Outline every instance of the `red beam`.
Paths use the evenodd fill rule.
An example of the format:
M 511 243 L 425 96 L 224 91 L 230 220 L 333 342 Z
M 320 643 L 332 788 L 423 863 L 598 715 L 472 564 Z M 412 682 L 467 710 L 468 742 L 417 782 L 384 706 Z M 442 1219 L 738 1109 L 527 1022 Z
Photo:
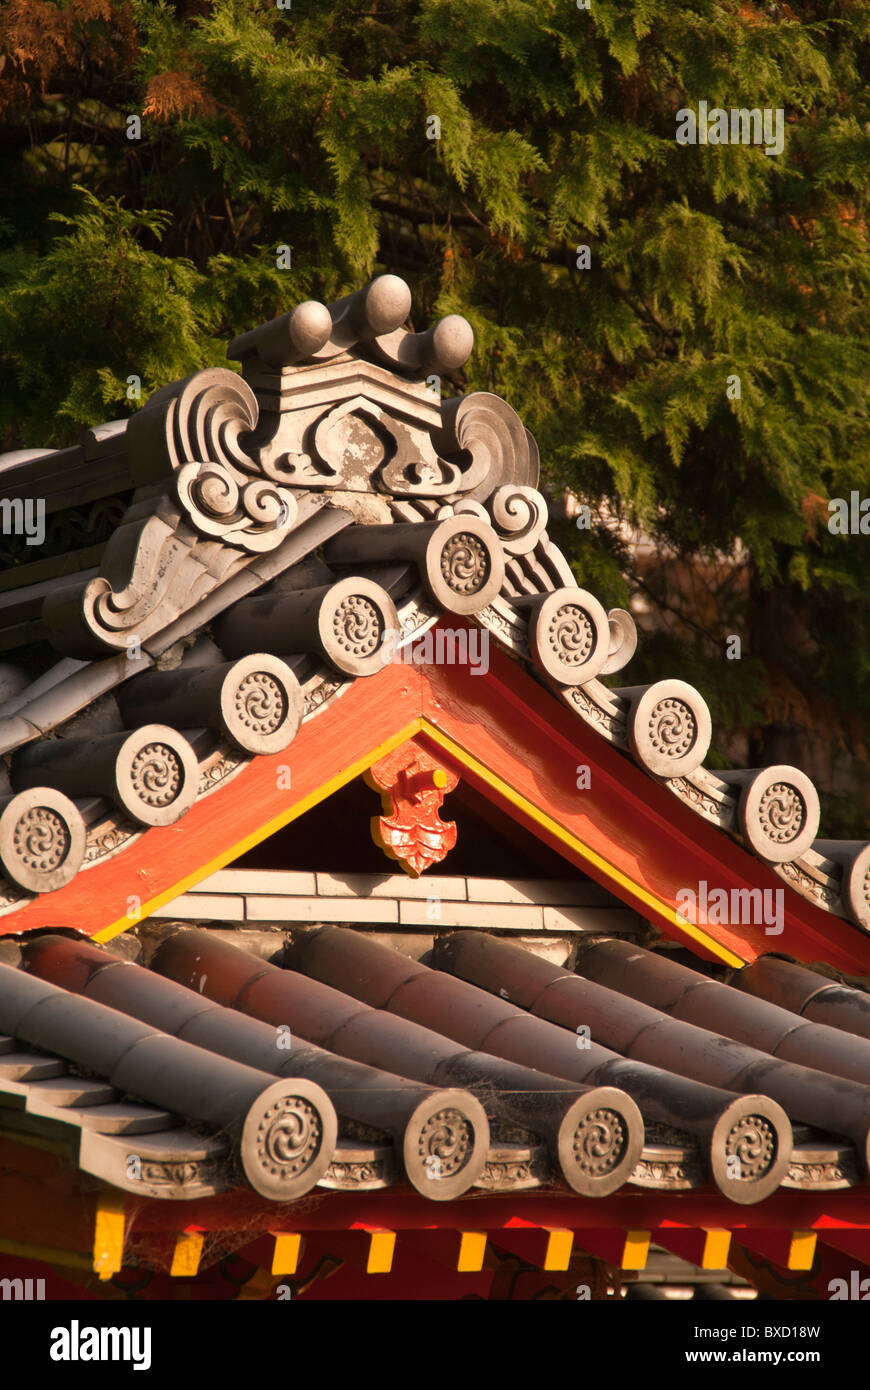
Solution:
M 238 845 L 240 854 L 265 826 L 298 804 L 301 808 L 327 784 L 370 753 L 375 756 L 385 742 L 420 717 L 420 674 L 415 667 L 396 663 L 372 678 L 360 679 L 324 713 L 303 726 L 291 746 L 279 754 L 257 757 L 226 784 L 195 804 L 175 826 L 148 829 L 137 841 L 104 863 L 80 872 L 67 887 L 41 896 L 0 920 L 0 934 L 58 925 L 72 926 L 92 936 L 125 917 L 132 894 L 144 905 L 195 875 L 199 879 L 214 871 L 214 861 Z M 288 790 L 281 768 L 289 768 L 291 785 Z
M 811 1270 L 815 1262 L 817 1250 L 817 1233 L 807 1227 L 792 1228 L 786 1226 L 776 1230 L 768 1228 L 759 1230 L 751 1228 L 735 1231 L 733 1241 L 745 1249 L 763 1257 L 765 1261 L 780 1269 L 797 1272 Z
M 345 772 L 382 756 L 385 745 L 422 717 L 508 786 L 510 795 L 495 789 L 484 773 L 455 762 L 467 781 L 543 841 L 677 939 L 681 932 L 667 913 L 649 904 L 634 885 L 675 911 L 678 891 L 702 880 L 724 889 L 766 887 L 784 890 L 785 928 L 779 937 L 766 936 L 760 926 L 708 926 L 705 931 L 744 960 L 775 948 L 803 961 L 823 960 L 851 974 L 870 970 L 870 938 L 848 922 L 813 907 L 731 839 L 692 812 L 618 750 L 610 746 L 504 654 L 492 647 L 488 674 L 473 676 L 465 666 L 418 667 L 398 662 L 373 677 L 357 680 L 340 699 L 304 727 L 286 752 L 256 759 L 226 785 L 195 805 L 176 826 L 152 829 L 112 859 L 82 872 L 66 888 L 41 896 L 0 920 L 0 934 L 67 924 L 93 935 L 125 917 L 132 894 L 145 904 L 163 895 L 167 900 L 254 844 L 278 818 L 303 812 L 325 791 L 339 785 Z M 629 881 L 617 881 L 564 842 L 523 805 L 523 799 L 553 824 L 579 839 Z M 591 768 L 590 789 L 577 790 L 575 770 L 581 764 Z M 291 767 L 292 788 L 282 785 L 279 768 Z
M 691 1228 L 666 1225 L 655 1230 L 655 1243 L 680 1258 L 700 1268 L 711 1270 L 727 1269 L 731 1233 L 726 1227 L 710 1228 Z
M 651 893 L 675 909 L 678 890 L 703 881 L 722 888 L 767 887 L 784 891 L 785 927 L 781 936 L 766 936 L 761 926 L 711 926 L 705 931 L 746 960 L 771 950 L 784 951 L 803 961 L 824 960 L 842 970 L 870 966 L 870 938 L 844 920 L 819 910 L 787 887 L 770 869 L 652 780 L 624 754 L 606 742 L 492 644 L 488 676 L 473 676 L 466 666 L 425 667 L 427 690 L 423 711 L 427 718 L 488 767 L 495 768 L 512 787 Z M 675 938 L 680 934 L 669 918 L 656 914 L 541 829 L 515 805 L 502 803 L 512 816 Z M 466 772 L 465 778 L 491 800 L 498 801 L 485 779 Z M 577 790 L 576 768 L 581 764 L 591 767 L 590 789 Z
M 855 1262 L 865 1266 L 870 1266 L 870 1229 L 861 1229 L 849 1227 L 838 1227 L 828 1226 L 819 1232 L 819 1241 L 826 1246 L 848 1256 Z M 870 1273 L 870 1268 L 862 1270 L 862 1278 Z
M 144 1202 L 130 1217 L 133 1232 L 180 1230 L 194 1224 L 206 1230 L 261 1230 L 297 1232 L 338 1230 L 363 1227 L 396 1231 L 432 1229 L 497 1231 L 502 1229 L 551 1228 L 578 1230 L 651 1230 L 659 1228 L 726 1229 L 733 1231 L 855 1229 L 870 1229 L 870 1194 L 863 1188 L 850 1191 L 818 1194 L 781 1191 L 756 1207 L 741 1207 L 714 1193 L 647 1193 L 588 1199 L 566 1193 L 469 1196 L 453 1202 L 430 1203 L 415 1194 L 385 1192 L 310 1194 L 303 1203 L 276 1206 L 245 1190 L 190 1202 Z
M 525 1228 L 515 1227 L 503 1227 L 497 1234 L 496 1238 L 499 1250 L 515 1255 L 526 1264 L 551 1272 L 567 1271 L 576 1250 L 575 1233 L 567 1228 L 530 1227 Z

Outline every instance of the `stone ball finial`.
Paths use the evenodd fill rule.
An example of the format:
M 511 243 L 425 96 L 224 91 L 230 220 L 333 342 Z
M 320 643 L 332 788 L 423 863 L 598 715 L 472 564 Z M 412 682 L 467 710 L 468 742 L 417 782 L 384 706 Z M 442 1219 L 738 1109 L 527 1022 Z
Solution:
M 228 359 L 242 361 L 253 356 L 273 368 L 285 367 L 305 360 L 321 350 L 330 339 L 333 326 L 332 316 L 326 305 L 314 300 L 307 300 L 298 305 L 291 311 L 234 338 L 227 347 Z
M 434 365 L 444 371 L 456 370 L 466 362 L 471 354 L 474 344 L 474 334 L 470 323 L 461 315 L 451 314 L 438 321 L 432 328 L 429 355 Z
M 402 278 L 391 274 L 385 274 L 375 278 L 361 293 L 356 316 L 364 318 L 365 325 L 374 336 L 392 332 L 404 323 L 410 312 L 412 300 L 410 288 Z
M 288 316 L 288 334 L 298 360 L 303 360 L 322 349 L 329 339 L 332 328 L 332 320 L 327 306 L 317 300 L 307 300 L 299 304 Z

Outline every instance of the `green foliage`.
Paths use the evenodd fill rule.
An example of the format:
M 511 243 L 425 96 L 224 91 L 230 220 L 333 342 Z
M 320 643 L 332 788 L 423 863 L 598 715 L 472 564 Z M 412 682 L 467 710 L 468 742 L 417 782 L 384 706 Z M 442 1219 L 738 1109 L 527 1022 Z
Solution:
M 870 12 L 862 0 L 684 0 L 593 0 L 588 12 L 565 0 L 297 0 L 284 11 L 268 0 L 15 0 L 0 16 L 0 48 L 12 77 L 0 104 L 0 314 L 1 428 L 5 447 L 66 442 L 84 425 L 132 410 L 125 380 L 136 373 L 146 393 L 203 365 L 223 362 L 226 339 L 307 297 L 336 298 L 381 269 L 403 273 L 413 285 L 415 328 L 448 311 L 466 314 L 476 330 L 476 355 L 448 390 L 493 389 L 512 402 L 538 438 L 550 493 L 569 491 L 592 511 L 592 531 L 556 526 L 581 579 L 612 604 L 643 591 L 660 634 L 643 644 L 632 677 L 683 672 L 708 694 L 723 733 L 719 757 L 743 735 L 762 758 L 785 708 L 797 759 L 820 722 L 845 730 L 862 764 L 870 715 L 870 549 L 865 538 L 828 534 L 826 499 L 870 490 L 870 356 L 866 328 L 870 267 L 867 223 L 870 192 Z M 752 146 L 677 145 L 676 112 L 704 101 L 712 106 L 784 109 L 785 151 L 775 158 Z M 641 527 L 667 558 L 657 565 L 627 535 Z M 723 661 L 727 634 L 743 635 L 744 661 Z M 28 15 L 46 33 L 45 51 L 21 34 Z M 276 246 L 292 246 L 292 271 L 276 269 Z M 142 140 L 126 139 L 128 115 L 142 116 Z M 855 819 L 840 785 L 839 823 Z M 441 139 L 426 139 L 429 116 L 441 120 Z M 577 268 L 578 247 L 590 247 L 591 269 Z
M 20 256 L 11 255 L 0 267 L 0 351 L 9 376 L 2 401 L 0 420 L 4 426 L 20 425 L 25 438 L 46 437 L 46 421 L 56 441 L 80 435 L 81 426 L 124 411 L 127 372 L 138 374 L 146 396 L 160 385 L 198 369 L 219 344 L 208 341 L 209 314 L 201 302 L 203 277 L 185 258 L 167 258 L 143 248 L 136 236 L 147 232 L 159 237 L 169 218 L 160 212 L 129 212 L 113 197 L 101 202 L 92 192 L 81 188 L 84 208 L 76 217 L 54 212 L 51 220 L 70 229 L 54 241 L 47 252 L 22 264 Z

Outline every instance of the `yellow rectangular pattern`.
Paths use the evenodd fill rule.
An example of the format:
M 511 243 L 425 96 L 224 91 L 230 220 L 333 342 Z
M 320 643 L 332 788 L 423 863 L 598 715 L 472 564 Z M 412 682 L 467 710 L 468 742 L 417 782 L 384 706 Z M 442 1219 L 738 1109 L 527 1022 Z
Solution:
M 817 1240 L 817 1234 L 812 1231 L 798 1231 L 792 1233 L 790 1244 L 787 1269 L 798 1271 L 808 1271 L 812 1269 L 814 1260 Z
M 275 1242 L 270 1272 L 274 1275 L 295 1274 L 297 1270 L 302 1248 L 302 1234 L 277 1234 L 274 1238 Z
M 191 1277 L 197 1275 L 204 1241 L 204 1234 L 196 1232 L 183 1232 L 177 1236 L 170 1270 L 171 1277 Z
M 478 1272 L 482 1270 L 485 1253 L 487 1236 L 485 1232 L 462 1232 L 457 1267 L 457 1272 Z
M 621 1264 L 621 1268 L 625 1270 L 641 1270 L 645 1268 L 647 1262 L 650 1240 L 650 1232 L 641 1230 L 630 1230 L 625 1233 L 625 1240 Z
M 726 1270 L 731 1240 L 731 1232 L 723 1229 L 709 1229 L 705 1231 L 705 1238 L 702 1256 L 701 1267 L 706 1270 Z
M 556 1229 L 548 1231 L 548 1239 L 544 1262 L 544 1271 L 564 1271 L 568 1270 L 572 1253 L 574 1236 L 571 1230 Z
M 100 1280 L 107 1280 L 121 1270 L 125 1228 L 124 1198 L 122 1193 L 105 1193 L 98 1196 L 95 1217 L 93 1256 L 93 1268 Z
M 388 1231 L 371 1232 L 367 1268 L 367 1273 L 372 1274 L 387 1273 L 391 1271 L 396 1239 L 396 1233 Z

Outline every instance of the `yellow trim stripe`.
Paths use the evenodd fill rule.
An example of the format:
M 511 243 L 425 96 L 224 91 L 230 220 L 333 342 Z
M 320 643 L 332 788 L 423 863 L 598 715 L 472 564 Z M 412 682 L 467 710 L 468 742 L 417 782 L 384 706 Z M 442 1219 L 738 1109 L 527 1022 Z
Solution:
M 303 1238 L 301 1234 L 292 1233 L 290 1234 L 276 1234 L 271 1266 L 271 1273 L 275 1275 L 296 1274 L 303 1249 Z
M 483 1268 L 487 1239 L 486 1232 L 462 1232 L 456 1272 L 480 1272 Z
M 330 779 L 310 794 L 290 806 L 257 830 L 236 843 L 142 906 L 135 920 L 124 916 L 95 934 L 94 939 L 101 942 L 107 942 L 187 891 L 257 845 L 367 770 L 371 765 L 397 748 L 421 731 L 423 718 L 417 718 L 347 768 Z
M 367 1274 L 390 1273 L 392 1265 L 397 1233 L 389 1231 L 370 1232 L 370 1240 L 367 1264 Z
M 704 1233 L 705 1238 L 701 1262 L 701 1268 L 705 1270 L 726 1270 L 731 1242 L 731 1231 L 722 1229 L 707 1229 Z
M 105 1191 L 98 1196 L 96 1208 L 92 1267 L 102 1282 L 121 1271 L 125 1229 L 125 1211 L 124 1194 L 116 1191 Z
M 422 732 L 464 767 L 470 770 L 502 797 L 624 891 L 665 919 L 683 935 L 689 937 L 724 963 L 734 968 L 741 968 L 747 962 L 702 929 L 679 916 L 674 907 L 646 889 L 566 828 L 535 803 L 514 789 L 495 771 L 422 715 L 300 800 L 157 896 L 143 904 L 135 921 L 140 921 L 232 862 L 366 771 L 374 763 L 417 734 Z M 106 942 L 135 924 L 126 915 L 95 934 L 94 940 Z
M 171 1277 L 191 1277 L 197 1274 L 204 1242 L 204 1234 L 196 1232 L 183 1232 L 178 1235 L 176 1239 L 170 1271 Z
M 645 1268 L 647 1261 L 651 1236 L 650 1231 L 638 1230 L 630 1230 L 625 1233 L 625 1239 L 620 1267 L 624 1270 L 641 1270 Z
M 567 1271 L 569 1267 L 573 1248 L 574 1232 L 568 1229 L 552 1229 L 547 1231 L 548 1239 L 543 1267 L 545 1271 Z
M 665 918 L 682 933 L 689 936 L 725 963 L 737 969 L 747 962 L 695 925 L 684 921 L 671 906 L 638 884 L 621 870 L 617 868 L 523 795 L 517 792 L 496 773 L 453 739 L 424 718 L 422 731 L 460 763 L 473 772 L 513 805 L 621 887 Z
M 810 1271 L 813 1267 L 817 1241 L 817 1233 L 813 1231 L 794 1231 L 791 1236 L 788 1259 L 787 1268 L 794 1271 Z

